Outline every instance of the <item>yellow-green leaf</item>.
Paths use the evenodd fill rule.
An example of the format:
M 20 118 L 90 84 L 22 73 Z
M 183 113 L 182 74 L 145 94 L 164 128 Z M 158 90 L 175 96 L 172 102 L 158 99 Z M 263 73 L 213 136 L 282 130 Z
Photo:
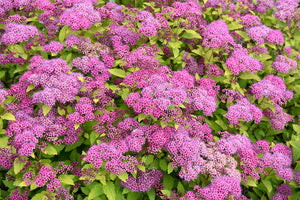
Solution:
M 63 174 L 59 176 L 58 179 L 60 179 L 62 183 L 69 185 L 74 185 L 74 182 L 71 175 Z
M 43 115 L 46 116 L 50 111 L 52 107 L 48 106 L 44 104 L 42 106 Z
M 108 70 L 111 74 L 116 76 L 119 77 L 124 78 L 126 75 L 125 71 L 121 69 L 113 68 L 115 69 L 110 69 Z
M 65 110 L 59 107 L 57 109 L 58 113 L 62 116 L 66 114 Z
M 116 200 L 115 186 L 114 183 L 110 182 L 109 182 L 105 185 L 103 185 L 103 191 L 106 196 L 107 196 L 108 200 Z
M 120 176 L 117 177 L 124 182 L 126 182 L 126 181 L 128 178 L 128 173 L 127 172 L 123 172 Z
M 77 77 L 83 84 L 84 82 L 84 77 L 79 76 Z
M 52 145 L 48 145 L 50 146 L 46 147 L 47 150 L 46 150 L 45 154 L 50 155 L 57 155 L 57 151 Z
M 34 84 L 30 84 L 27 88 L 26 92 L 28 92 L 35 88 Z
M 201 39 L 202 38 L 200 34 L 193 30 L 186 30 L 182 37 L 183 37 L 187 39 Z
M 80 124 L 78 123 L 77 122 L 74 126 L 75 130 L 77 130 L 79 128 Z
M 13 167 L 14 169 L 14 173 L 17 174 L 21 171 L 27 162 L 27 157 L 23 157 L 23 155 L 21 158 L 17 157 L 14 161 Z
M 14 121 L 16 120 L 13 114 L 11 113 L 6 113 L 0 117 L 2 118 L 2 119 Z

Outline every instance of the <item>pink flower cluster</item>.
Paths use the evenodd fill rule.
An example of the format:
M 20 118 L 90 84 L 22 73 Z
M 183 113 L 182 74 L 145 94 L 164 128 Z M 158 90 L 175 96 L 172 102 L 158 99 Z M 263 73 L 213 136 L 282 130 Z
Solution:
M 221 47 L 225 49 L 229 49 L 230 47 L 230 45 L 234 45 L 235 43 L 233 37 L 230 35 L 227 24 L 221 20 L 217 20 L 207 25 L 206 29 L 203 33 L 202 35 L 203 37 L 203 46 L 205 46 L 207 48 L 212 48 L 217 49 L 215 48 Z
M 290 195 L 291 197 L 292 195 L 292 191 L 289 185 L 288 184 L 284 184 L 284 183 L 282 184 L 277 187 L 275 195 L 272 198 L 272 200 L 288 200 Z
M 190 73 L 193 74 L 203 75 L 203 72 L 204 70 L 202 66 L 196 62 L 196 59 L 187 52 L 185 52 L 185 54 L 183 56 L 184 60 L 186 64 L 184 68 L 186 70 Z
M 21 133 L 16 135 L 15 138 L 15 146 L 17 150 L 18 148 L 18 154 L 21 155 L 30 156 L 35 148 L 36 148 L 36 144 L 38 143 L 38 139 L 35 136 L 33 132 L 29 131 L 24 131 Z
M 57 178 L 56 179 L 56 174 L 53 170 L 52 172 L 52 166 L 50 165 L 44 165 L 39 172 L 38 177 L 37 175 L 34 179 L 36 185 L 40 187 L 46 186 L 44 185 L 47 184 L 47 190 L 51 192 L 54 192 L 54 189 L 58 189 L 60 186 L 61 180 Z
M 239 199 L 248 199 L 243 197 L 242 192 L 241 183 L 240 185 L 240 180 L 236 178 L 226 176 L 222 176 L 212 180 L 210 185 L 206 186 L 207 187 L 202 188 L 198 185 L 194 186 L 194 192 L 190 191 L 187 192 L 184 197 L 182 197 L 178 200 L 202 200 L 200 199 L 209 200 L 218 200 L 230 198 Z
M 273 167 L 274 170 L 276 170 L 278 176 L 282 177 L 284 181 L 285 180 L 289 181 L 293 180 L 293 170 L 291 167 L 293 160 L 292 156 L 293 154 L 291 148 L 282 144 L 278 143 L 271 149 L 273 153 L 271 153 L 269 149 L 267 141 L 263 141 L 264 144 L 260 147 L 264 150 L 261 152 L 259 152 L 264 154 L 263 158 L 259 159 L 259 171 L 263 172 L 264 174 L 263 169 L 267 168 L 268 167 Z
M 191 94 L 189 98 L 191 103 L 193 106 L 195 110 L 203 110 L 204 115 L 208 116 L 212 114 L 217 108 L 216 99 L 216 94 L 214 89 L 203 88 L 203 85 L 199 84 L 199 87 L 196 88 L 191 91 Z M 210 93 L 210 91 L 213 91 L 213 93 Z M 211 79 L 206 79 L 209 80 L 213 80 Z
M 3 103 L 6 98 L 8 94 L 8 92 L 6 90 L 2 89 L 0 89 L 0 104 Z
M 135 169 L 135 167 L 138 163 L 137 159 L 134 157 L 129 155 L 125 156 L 121 154 L 125 153 L 129 151 L 129 146 L 127 145 L 125 140 L 112 140 L 110 144 L 104 143 L 104 142 L 99 145 L 93 145 L 88 151 L 86 157 L 86 161 L 89 162 L 94 165 L 95 168 L 100 168 L 102 165 L 103 161 L 105 161 L 105 169 L 112 172 L 114 174 L 118 176 L 123 172 L 127 172 L 134 173 Z
M 153 169 L 148 169 L 144 172 L 142 171 L 138 171 L 138 173 L 137 178 L 134 178 L 131 174 L 129 177 L 126 181 L 127 182 L 122 181 L 120 182 L 121 186 L 125 187 L 129 189 L 133 192 L 143 192 L 151 190 L 151 188 L 152 186 L 160 183 L 160 179 L 163 177 L 163 173 L 159 170 Z
M 190 137 L 199 139 L 200 140 L 205 142 L 209 142 L 213 140 L 212 130 L 207 123 L 203 123 L 204 119 L 202 116 L 198 116 L 198 118 L 188 117 L 184 120 L 185 119 L 177 119 L 178 121 L 175 120 L 176 122 L 185 127 L 188 132 L 190 136 Z
M 293 121 L 293 120 L 290 115 L 284 112 L 282 107 L 278 106 L 280 105 L 275 104 L 275 113 L 268 108 L 267 110 L 263 111 L 263 114 L 268 117 L 269 117 L 270 121 L 271 124 L 274 130 L 283 130 L 286 124 L 287 123 Z
M 77 68 L 81 70 L 84 74 L 90 73 L 93 77 L 97 77 L 103 79 L 103 81 L 107 81 L 111 77 L 111 73 L 107 71 L 109 70 L 108 69 L 104 63 L 97 58 L 96 57 L 92 57 L 90 58 L 86 56 L 81 57 L 83 58 L 77 57 L 72 61 L 72 65 Z
M 256 11 L 263 14 L 265 13 L 267 8 L 269 9 L 273 9 L 272 8 L 274 4 L 274 1 L 272 0 L 258 0 L 257 3 Z
M 277 0 L 275 4 L 276 11 L 274 15 L 275 15 L 275 17 L 283 21 L 284 20 L 291 20 L 292 16 L 292 14 L 297 7 L 299 2 L 296 0 Z
M 152 16 L 150 12 L 146 11 L 142 11 L 136 16 L 136 20 L 139 21 L 141 21 L 141 26 L 139 29 L 139 33 L 142 34 L 143 34 L 148 37 L 154 37 L 157 33 L 157 31 L 161 28 L 161 24 L 160 24 L 159 20 Z
M 12 149 L 6 148 L 0 148 L 0 163 L 1 167 L 5 169 L 9 169 L 13 167 L 13 162 L 16 157 L 17 157 L 16 153 L 13 153 Z
M 102 7 L 98 9 L 98 10 L 100 14 L 103 19 L 111 19 L 119 23 L 123 23 L 125 16 L 123 12 L 121 11 L 124 9 L 123 6 L 117 4 L 112 2 L 108 2 Z
M 143 45 L 137 49 L 133 52 L 128 55 L 125 60 L 127 62 L 125 66 L 127 68 L 134 67 L 138 67 L 141 69 L 145 70 L 149 69 L 151 70 L 159 68 L 160 65 L 158 60 L 155 59 L 156 56 L 157 58 L 157 51 L 159 51 L 159 49 L 155 46 L 149 46 L 151 47 L 143 46 Z
M 24 190 L 23 193 L 18 189 L 17 189 L 13 191 L 11 196 L 5 198 L 5 200 L 28 200 L 28 198 L 29 190 L 27 189 Z
M 159 126 L 155 124 L 151 126 L 146 128 L 146 126 L 144 131 L 147 139 L 148 144 L 149 142 L 147 149 L 149 153 L 155 154 L 162 150 L 162 149 L 166 143 L 168 143 L 174 131 L 173 128 L 167 127 L 164 128 L 164 129 Z
M 95 117 L 93 110 L 94 112 L 94 107 L 92 103 L 92 100 L 86 97 L 83 97 L 79 99 L 75 107 L 76 112 L 68 114 L 68 119 L 74 126 L 77 122 L 77 124 L 82 124 L 86 121 L 92 121 Z
M 249 55 L 247 50 L 243 48 L 235 48 L 235 49 L 231 55 L 226 61 L 225 65 L 231 70 L 231 72 L 237 75 L 241 72 L 244 72 L 248 70 L 252 73 L 253 73 L 256 71 L 261 71 L 264 67 L 263 63 L 260 62 L 256 59 L 251 58 Z
M 258 166 L 258 158 L 257 153 L 255 150 L 254 145 L 246 136 L 236 135 L 230 135 L 229 137 L 220 139 L 215 143 L 218 145 L 216 145 L 219 151 L 229 155 L 237 154 L 239 157 L 241 162 L 240 166 L 242 170 L 242 174 L 241 175 L 244 181 L 247 182 L 248 178 L 249 175 L 255 179 L 259 179 L 260 177 L 256 169 Z
M 125 45 L 123 44 L 129 45 L 129 44 L 133 46 L 137 44 L 135 43 L 140 39 L 139 34 L 132 31 L 125 26 L 121 26 L 114 23 L 113 22 L 110 26 L 110 31 L 109 29 L 108 34 L 112 35 L 112 37 L 110 37 L 112 44 L 115 49 L 120 46 Z M 105 38 L 100 38 L 103 39 L 107 39 Z
M 280 72 L 287 73 L 292 69 L 292 70 L 296 70 L 297 66 L 297 62 L 296 61 L 286 57 L 282 55 L 278 55 L 272 65 L 276 71 Z
M 173 167 L 177 166 L 181 167 L 179 174 L 180 178 L 184 179 L 185 181 L 189 181 L 198 177 L 199 173 L 204 174 L 205 172 L 204 166 L 206 162 L 202 157 L 207 155 L 205 143 L 195 139 L 190 138 L 187 132 L 183 129 L 179 129 L 172 137 L 170 141 L 165 145 L 166 150 L 172 155 Z
M 295 180 L 299 185 L 300 183 L 300 171 L 296 171 L 295 174 Z
M 51 41 L 49 44 L 44 46 L 43 48 L 45 52 L 59 53 L 62 49 L 63 51 L 63 44 L 62 44 L 59 42 L 55 41 Z
M 16 43 L 20 43 L 24 41 L 28 41 L 29 39 L 35 37 L 33 36 L 38 35 L 38 30 L 35 26 L 29 25 L 25 25 L 13 23 L 9 23 L 5 25 L 5 32 L 3 35 L 1 39 L 4 43 L 6 45 L 14 44 Z
M 261 20 L 258 16 L 249 14 L 247 14 L 245 15 L 240 17 L 242 21 L 241 22 L 242 25 L 247 28 L 255 26 L 261 25 Z
M 268 97 L 276 104 L 283 105 L 281 104 L 286 104 L 286 99 L 293 99 L 293 91 L 289 90 L 286 90 L 286 86 L 284 83 L 283 79 L 277 76 L 273 75 L 267 75 L 264 79 L 256 83 L 252 84 L 252 94 L 253 92 L 255 98 L 259 99 L 263 97 L 263 96 Z
M 243 99 L 244 97 L 241 93 L 237 92 L 234 90 L 223 89 L 222 92 L 223 94 L 221 98 L 221 102 L 226 103 L 231 103 L 231 102 Z
M 144 87 L 141 93 L 142 95 L 138 93 L 132 93 L 125 99 L 125 103 L 129 105 L 129 106 L 133 106 L 135 112 L 139 113 L 143 112 L 147 115 L 152 114 L 156 118 L 160 117 L 172 104 L 176 106 L 180 104 L 184 103 L 187 95 L 185 89 L 171 85 L 168 76 L 161 76 L 157 74 L 153 74 L 148 80 L 143 82 L 144 83 Z M 139 83 L 138 86 L 139 88 Z
M 264 25 L 258 25 L 260 26 L 255 26 L 250 28 L 247 30 L 247 34 L 259 45 L 261 45 L 265 42 L 267 41 L 270 43 L 278 44 L 279 45 L 283 45 L 284 43 L 284 38 L 283 34 L 279 30 L 271 29 Z
M 64 12 L 60 17 L 60 23 L 63 25 L 71 26 L 72 30 L 77 31 L 75 30 L 85 29 L 89 29 L 94 23 L 99 22 L 101 21 L 101 17 L 99 12 L 94 11 L 94 7 L 93 7 L 92 3 L 86 2 L 84 3 L 80 3 L 76 4 L 72 7 L 64 10 Z
M 35 56 L 29 61 L 31 62 L 30 67 L 31 71 L 27 72 L 29 76 L 27 79 L 28 83 L 33 84 L 36 88 L 43 87 L 43 90 L 34 93 L 33 98 L 33 103 L 43 103 L 51 107 L 55 104 L 56 101 L 63 103 L 74 100 L 76 95 L 79 91 L 81 89 L 82 83 L 77 77 L 82 75 L 78 73 L 67 74 L 71 70 L 70 69 L 66 62 L 62 59 L 58 59 L 46 60 L 39 56 Z
M 22 65 L 26 63 L 27 61 L 24 59 L 20 57 L 16 58 L 13 53 L 11 53 L 6 55 L 4 54 L 0 54 L 0 65 L 13 64 Z
M 79 45 L 81 42 L 80 38 L 77 38 L 79 37 L 73 35 L 69 35 L 66 40 L 65 43 L 68 48 L 73 46 L 75 45 Z
M 229 107 L 227 112 L 226 117 L 231 124 L 236 125 L 240 122 L 239 119 L 241 119 L 248 122 L 252 120 L 254 120 L 255 123 L 260 123 L 260 121 L 263 116 L 263 114 L 261 110 L 253 104 L 251 104 L 247 98 L 243 98 L 243 99 L 237 101 L 237 104 L 234 105 Z

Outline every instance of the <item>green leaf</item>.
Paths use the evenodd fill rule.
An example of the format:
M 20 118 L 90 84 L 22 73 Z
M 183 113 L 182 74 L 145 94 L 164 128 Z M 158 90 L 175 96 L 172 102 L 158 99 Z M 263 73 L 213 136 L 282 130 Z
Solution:
M 264 185 L 267 190 L 267 191 L 269 195 L 272 191 L 272 185 L 270 181 L 268 180 L 264 180 L 262 181 Z
M 114 183 L 110 182 L 106 182 L 108 183 L 105 185 L 103 185 L 103 191 L 106 196 L 107 196 L 108 200 L 116 200 L 115 187 Z
M 138 114 L 137 118 L 138 116 L 138 122 L 140 122 L 147 117 L 146 116 L 144 113 L 139 113 L 141 114 Z
M 84 82 L 84 77 L 78 76 L 77 77 L 83 84 Z
M 50 155 L 57 155 L 57 151 L 53 145 L 51 144 L 47 147 L 45 148 L 47 149 L 45 153 L 45 154 Z
M 34 196 L 31 200 L 44 200 L 45 195 L 44 194 L 45 192 L 41 193 L 39 193 Z
M 48 106 L 44 104 L 42 106 L 43 115 L 46 116 L 50 111 L 52 107 Z
M 164 159 L 163 159 L 159 161 L 159 165 L 161 170 L 166 171 L 167 171 L 168 165 L 167 161 Z
M 171 167 L 172 163 L 168 163 L 167 171 L 168 173 L 169 174 L 173 172 L 173 168 Z
M 71 175 L 63 174 L 59 176 L 58 179 L 60 179 L 62 183 L 69 185 L 74 185 L 74 182 Z
M 142 171 L 145 172 L 146 169 L 145 166 L 141 165 L 137 165 L 137 168 Z
M 71 145 L 67 145 L 65 149 L 65 152 L 68 152 L 76 148 L 81 145 L 84 141 L 82 137 L 80 137 L 78 142 L 75 142 L 75 143 Z
M 299 157 L 300 159 L 300 140 L 294 140 L 296 141 L 291 141 L 290 144 L 291 144 L 293 148 L 292 147 L 293 153 L 293 159 L 295 162 L 298 161 Z
M 6 113 L 0 117 L 2 118 L 2 119 L 14 121 L 16 120 L 13 114 L 11 113 Z
M 32 191 L 39 187 L 40 186 L 38 186 L 34 183 L 33 182 L 30 186 L 30 191 Z
M 25 52 L 24 47 L 21 47 L 23 46 L 16 44 L 12 44 L 14 45 L 9 45 L 8 48 L 10 51 L 16 53 L 17 57 L 20 56 L 24 59 L 27 59 L 28 56 Z
M 127 172 L 123 172 L 123 174 L 122 172 L 120 176 L 117 177 L 124 182 L 126 182 L 126 181 L 128 178 L 128 173 Z
M 77 122 L 74 126 L 75 130 L 77 130 L 80 126 L 79 122 L 78 124 Z
M 140 198 L 140 194 L 136 192 L 131 192 L 129 193 L 128 194 L 126 200 L 139 200 Z
M 27 162 L 28 158 L 27 160 L 27 157 L 22 157 L 24 156 L 20 157 L 22 158 L 18 157 L 14 160 L 13 169 L 14 167 L 14 173 L 17 174 L 21 171 Z
M 72 57 L 72 53 L 69 53 L 66 58 L 66 61 L 69 62 L 71 61 Z
M 27 88 L 26 92 L 28 92 L 35 88 L 34 84 L 30 84 Z
M 239 29 L 244 27 L 239 23 L 235 21 L 234 21 L 229 24 L 228 25 L 228 29 L 230 30 L 234 30 Z
M 0 79 L 1 79 L 5 76 L 6 72 L 7 71 L 0 71 Z
M 60 116 L 61 115 L 62 116 L 66 114 L 65 110 L 59 107 L 58 106 L 57 110 Z
M 118 77 L 125 78 L 126 76 L 126 74 L 124 70 L 115 68 L 113 69 L 109 69 L 108 71 L 113 75 L 117 76 Z
M 167 174 L 166 176 L 165 174 L 163 178 L 164 188 L 168 190 L 172 190 L 172 189 L 174 186 L 174 178 L 170 175 Z
M 150 200 L 155 200 L 156 193 L 153 187 L 151 190 L 146 192 Z
M 59 41 L 62 42 L 66 39 L 67 35 L 68 26 L 65 26 L 60 30 L 59 35 Z
M 183 37 L 187 39 L 201 39 L 202 38 L 200 34 L 193 30 L 186 30 L 182 37 Z
M 179 49 L 181 45 L 181 42 L 169 42 L 168 44 L 169 48 L 171 48 L 173 52 L 174 56 L 174 58 L 177 58 L 179 55 Z
M 102 185 L 98 183 L 93 183 L 91 190 L 88 192 L 88 197 L 87 199 L 89 200 L 93 200 L 97 198 L 98 197 L 103 194 L 103 192 Z
M 260 105 L 260 108 L 263 110 L 267 110 L 265 109 L 270 108 L 274 114 L 276 111 L 275 105 L 274 107 L 273 104 L 270 102 L 264 102 L 266 101 L 262 102 Z
M 253 79 L 257 81 L 259 81 L 262 79 L 256 74 L 258 73 L 245 72 L 241 74 L 240 77 L 242 79 L 249 80 Z
M 146 157 L 145 164 L 148 165 L 152 163 L 154 159 L 154 155 L 150 155 Z
M 168 124 L 164 121 L 160 121 L 160 124 L 162 128 L 165 128 Z
M 246 32 L 238 30 L 236 31 L 235 32 L 240 35 L 243 39 L 244 41 L 248 41 L 251 40 L 251 37 L 248 36 Z
M 300 126 L 298 124 L 294 124 L 292 125 L 294 130 L 297 134 L 300 134 Z
M 179 182 L 177 186 L 177 189 L 182 195 L 185 194 L 185 189 L 181 182 Z

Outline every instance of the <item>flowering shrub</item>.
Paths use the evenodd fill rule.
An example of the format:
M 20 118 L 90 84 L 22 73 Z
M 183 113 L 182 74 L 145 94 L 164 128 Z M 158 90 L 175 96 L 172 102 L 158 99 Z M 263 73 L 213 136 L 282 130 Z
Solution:
M 0 173 L 0 199 L 11 200 L 41 199 L 76 200 L 162 199 L 185 200 L 260 199 L 283 199 L 296 200 L 300 198 L 300 84 L 298 66 L 300 62 L 300 39 L 299 6 L 296 0 L 259 0 L 255 1 L 195 0 L 178 1 L 154 0 L 145 1 L 121 0 L 114 3 L 101 0 L 24 0 L 20 1 L 2 0 L 0 4 Z

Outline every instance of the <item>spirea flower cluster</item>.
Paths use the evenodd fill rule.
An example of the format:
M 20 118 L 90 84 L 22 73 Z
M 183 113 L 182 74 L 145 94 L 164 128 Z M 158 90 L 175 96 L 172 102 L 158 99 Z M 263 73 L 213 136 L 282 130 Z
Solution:
M 35 37 L 33 36 L 38 35 L 38 29 L 34 26 L 30 25 L 26 25 L 13 23 L 9 23 L 5 25 L 5 33 L 3 34 L 1 39 L 5 45 L 15 44 L 16 43 L 20 43 L 24 41 L 28 41 L 29 39 Z
M 85 199 L 143 199 L 210 200 L 286 199 L 295 200 L 300 197 L 299 146 L 300 121 L 299 100 L 300 78 L 297 70 L 300 60 L 299 40 L 300 36 L 300 13 L 297 0 L 236 0 L 209 0 L 205 1 L 191 0 L 170 0 L 108 1 L 86 0 L 1 0 L 0 5 L 0 78 L 0 199 L 10 200 L 37 199 L 62 200 Z
M 249 122 L 249 121 L 254 120 L 255 123 L 259 123 L 261 119 L 263 116 L 262 112 L 259 108 L 252 104 L 245 98 L 242 99 L 237 101 L 237 104 L 234 105 L 229 107 L 226 116 L 226 118 L 230 121 L 228 122 L 234 125 L 235 125 L 239 123 L 239 119 Z

